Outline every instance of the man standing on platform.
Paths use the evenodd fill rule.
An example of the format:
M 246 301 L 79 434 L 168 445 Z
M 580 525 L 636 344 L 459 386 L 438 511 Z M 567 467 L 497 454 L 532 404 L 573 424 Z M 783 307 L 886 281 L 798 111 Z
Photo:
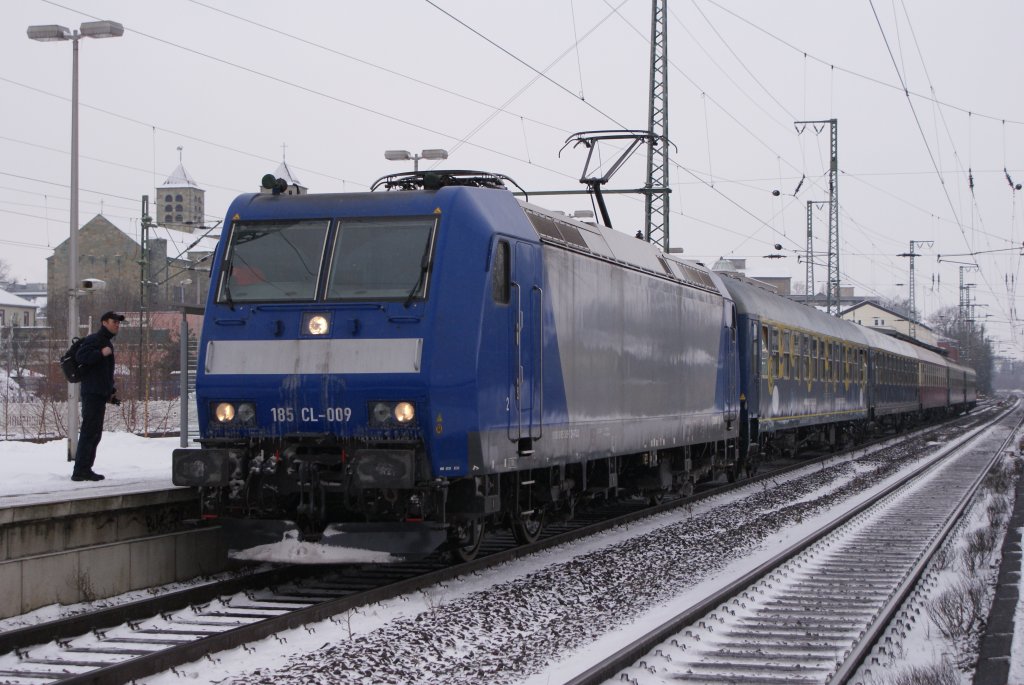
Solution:
M 82 370 L 81 393 L 81 428 L 71 481 L 99 481 L 104 479 L 103 475 L 95 473 L 92 469 L 96 455 L 96 450 L 102 436 L 106 403 L 120 405 L 114 384 L 114 355 L 112 341 L 125 317 L 111 310 L 102 315 L 100 329 L 84 339 L 75 357 Z

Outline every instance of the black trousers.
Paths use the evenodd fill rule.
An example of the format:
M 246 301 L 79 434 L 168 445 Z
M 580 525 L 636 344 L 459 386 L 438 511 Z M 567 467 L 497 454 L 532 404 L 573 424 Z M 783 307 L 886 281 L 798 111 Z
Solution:
M 107 398 L 102 395 L 89 393 L 82 395 L 81 400 L 82 411 L 80 432 L 75 459 L 74 473 L 83 475 L 91 472 L 95 460 L 97 447 L 101 439 L 102 435 Z

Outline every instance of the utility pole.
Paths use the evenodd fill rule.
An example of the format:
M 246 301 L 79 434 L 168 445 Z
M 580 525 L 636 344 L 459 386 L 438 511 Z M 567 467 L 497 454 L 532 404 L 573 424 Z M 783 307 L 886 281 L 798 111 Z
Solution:
M 137 366 L 138 381 L 136 396 L 136 400 L 145 400 L 148 388 L 148 365 L 146 361 L 148 350 L 148 294 L 150 278 L 149 265 L 149 230 L 152 224 L 152 220 L 149 211 L 149 200 L 148 195 L 143 195 L 141 206 L 140 235 L 140 296 L 139 319 L 139 340 Z M 144 435 L 148 426 L 148 420 L 144 426 Z
M 648 143 L 647 170 L 647 179 L 645 187 L 645 227 L 644 236 L 647 241 L 658 244 L 665 253 L 669 251 L 669 164 L 667 48 L 667 0 L 652 0 L 652 13 L 649 102 L 649 121 L 648 130 L 652 136 Z
M 933 241 L 924 241 L 912 240 L 909 242 L 910 250 L 906 253 L 902 253 L 896 256 L 909 258 L 909 308 L 910 310 L 909 333 L 911 337 L 916 339 L 916 323 L 918 319 L 915 302 L 915 257 L 920 255 L 914 251 L 916 246 L 933 247 Z
M 837 118 L 828 120 L 806 121 L 799 121 L 795 122 L 798 134 L 803 132 L 807 125 L 812 125 L 817 133 L 824 131 L 824 125 L 828 125 L 830 129 L 829 204 L 828 276 L 828 281 L 826 289 L 826 301 L 828 314 L 839 317 L 840 311 L 839 228 L 838 224 L 839 214 L 838 191 L 838 165 Z

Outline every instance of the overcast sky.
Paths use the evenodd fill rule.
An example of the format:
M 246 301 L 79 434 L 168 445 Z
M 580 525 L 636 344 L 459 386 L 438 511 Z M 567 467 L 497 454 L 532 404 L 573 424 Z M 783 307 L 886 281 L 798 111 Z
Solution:
M 219 222 L 234 195 L 253 191 L 283 158 L 311 192 L 365 190 L 378 176 L 409 169 L 412 163 L 385 161 L 385 149 L 447 148 L 447 167 L 502 172 L 530 191 L 577 189 L 585 154 L 561 145 L 573 131 L 647 127 L 651 0 L 531 0 L 503 3 L 455 0 L 265 2 L 197 0 L 23 0 L 5 4 L 0 41 L 0 255 L 19 280 L 45 281 L 45 257 L 68 236 L 71 44 L 31 42 L 24 32 L 29 25 L 112 19 L 126 26 L 123 38 L 82 41 L 80 53 L 80 222 L 101 212 L 128 233 L 137 236 L 141 197 L 166 179 L 180 161 L 206 191 L 207 222 Z M 803 1 L 672 0 L 669 10 L 669 134 L 672 142 L 671 246 L 705 262 L 725 255 L 747 259 L 748 274 L 805 277 L 806 201 L 828 199 L 829 129 L 797 131 L 793 121 L 838 119 L 841 281 L 864 295 L 907 297 L 909 240 L 933 241 L 918 247 L 916 304 L 924 316 L 959 302 L 959 266 L 977 264 L 981 273 L 965 273 L 993 335 L 1021 355 L 1015 284 L 1021 274 L 1024 206 L 1006 179 L 1024 183 L 1024 62 L 1019 51 L 1024 3 L 995 0 L 973 3 L 944 0 Z M 631 234 L 643 225 L 641 199 L 617 195 L 610 202 L 615 228 Z M 825 283 L 828 214 L 815 209 L 816 290 Z M 646 178 L 643 150 L 612 179 L 611 188 L 639 188 Z M 531 200 L 564 211 L 591 208 L 586 196 L 536 197 Z M 785 259 L 765 259 L 779 242 Z

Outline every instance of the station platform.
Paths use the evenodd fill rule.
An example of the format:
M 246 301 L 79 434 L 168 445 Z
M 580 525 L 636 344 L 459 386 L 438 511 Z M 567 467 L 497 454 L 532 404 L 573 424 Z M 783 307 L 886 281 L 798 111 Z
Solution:
M 0 494 L 0 588 L 0 619 L 15 616 L 52 604 L 66 605 L 95 600 L 219 572 L 227 566 L 227 558 L 218 527 L 197 529 L 186 522 L 198 516 L 198 501 L 192 489 L 169 486 L 169 477 L 128 477 L 115 471 L 105 481 L 69 484 L 70 463 L 56 466 L 62 472 L 52 478 L 26 478 L 19 491 L 12 491 L 17 484 L 8 482 Z

